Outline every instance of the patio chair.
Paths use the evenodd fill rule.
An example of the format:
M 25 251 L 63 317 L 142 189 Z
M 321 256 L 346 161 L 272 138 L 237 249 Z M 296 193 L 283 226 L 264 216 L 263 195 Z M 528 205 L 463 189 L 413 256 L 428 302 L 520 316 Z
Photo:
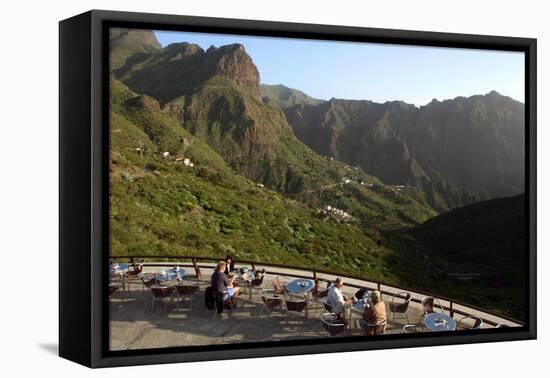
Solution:
M 143 294 L 144 288 L 148 289 L 152 286 L 158 283 L 158 282 L 154 274 L 147 274 L 147 275 L 142 273 L 142 274 L 138 275 L 142 283 L 142 296 Z
M 412 298 L 411 294 L 406 292 L 402 292 L 393 295 L 391 300 L 389 304 L 389 309 L 392 314 L 392 321 L 396 320 L 395 319 L 395 314 L 403 314 L 407 320 L 407 323 L 410 323 L 407 312 L 410 302 Z M 397 301 L 396 298 L 402 298 L 404 297 L 403 301 Z
M 259 315 L 261 316 L 265 310 L 270 314 L 273 309 L 278 308 L 282 311 L 282 305 L 283 301 L 282 297 L 273 290 L 269 289 L 263 289 L 259 292 L 261 297 L 264 305 L 261 310 Z
M 431 313 L 438 312 L 442 313 L 444 312 L 443 307 L 440 302 L 439 299 L 429 296 L 428 297 L 424 297 L 421 302 L 423 309 L 423 311 L 422 318 Z M 437 312 L 436 308 L 436 304 L 439 309 Z
M 285 301 L 286 309 L 285 314 L 287 317 L 287 321 L 288 323 L 288 318 L 291 313 L 300 314 L 306 310 L 305 318 L 307 318 L 307 308 L 308 302 L 305 296 L 298 295 L 294 295 L 290 294 L 285 297 Z M 299 328 L 303 327 L 303 322 L 304 318 L 302 318 L 301 326 Z
M 266 271 L 266 269 L 264 268 L 260 270 L 254 270 L 254 276 L 255 278 L 259 278 L 264 275 L 265 275 Z
M 199 289 L 199 283 L 181 282 L 176 285 L 177 303 L 176 309 L 178 308 L 180 303 L 184 300 L 185 297 L 189 298 L 189 303 L 191 311 L 192 309 L 192 305 L 193 301 L 192 300 L 193 296 Z
M 127 291 L 131 291 L 132 288 L 136 286 L 141 290 L 143 287 L 143 282 L 141 278 L 142 273 L 135 275 L 130 275 L 127 277 L 125 277 L 124 281 L 126 288 Z
M 253 288 L 256 288 L 262 290 L 263 288 L 263 282 L 265 274 L 265 269 L 261 270 L 263 271 L 256 272 L 254 273 L 255 277 L 255 278 L 250 281 L 246 284 L 249 289 L 252 293 Z
M 320 300 L 320 301 L 323 305 L 326 311 L 330 313 L 334 313 L 332 306 L 329 304 L 326 298 L 327 297 L 325 297 Z
M 109 300 L 111 299 L 112 295 L 120 289 L 121 288 L 117 285 L 113 283 L 110 283 L 109 286 L 109 295 L 108 293 Z M 124 296 L 122 296 L 122 301 L 124 301 Z
M 385 320 L 381 322 L 376 324 L 372 323 L 369 323 L 362 319 L 361 319 L 359 323 L 361 328 L 363 329 L 365 335 L 370 336 L 375 335 L 379 335 L 385 333 L 386 326 L 387 324 L 387 320 Z
M 273 287 L 275 294 L 277 294 L 284 295 L 286 292 L 286 285 L 287 283 L 280 280 L 278 276 L 274 276 L 272 282 Z
M 461 318 L 460 318 L 458 322 L 457 323 L 457 330 L 476 330 L 480 329 L 483 324 L 483 323 L 482 319 L 472 316 L 465 316 Z
M 136 276 L 142 273 L 144 263 L 144 259 L 135 259 L 131 258 L 130 261 L 131 269 L 128 270 L 128 275 L 131 276 Z
M 167 308 L 166 306 L 167 302 L 173 301 L 173 294 L 176 286 L 164 286 L 159 284 L 155 284 L 150 287 L 151 291 L 153 295 L 152 296 L 151 313 L 152 313 L 157 302 L 163 303 L 165 312 Z
M 328 294 L 328 289 L 327 289 L 320 291 L 317 288 L 317 284 L 314 289 L 313 291 L 312 289 L 312 298 L 316 301 L 317 301 L 323 298 L 326 298 Z
M 320 319 L 325 329 L 331 337 L 334 337 L 342 334 L 346 332 L 346 326 L 335 314 L 331 313 L 324 313 L 320 315 Z
M 418 333 L 425 332 L 426 328 L 421 324 L 407 324 L 403 326 L 402 331 L 404 334 L 413 333 Z

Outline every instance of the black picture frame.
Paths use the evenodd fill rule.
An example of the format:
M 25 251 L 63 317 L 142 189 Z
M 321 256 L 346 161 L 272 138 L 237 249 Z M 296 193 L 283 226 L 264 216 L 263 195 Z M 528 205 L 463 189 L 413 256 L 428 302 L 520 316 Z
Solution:
M 59 213 L 59 356 L 90 367 L 101 367 L 303 354 L 489 342 L 535 339 L 537 334 L 536 299 L 536 39 L 413 31 L 214 18 L 93 10 L 60 22 L 59 83 L 59 146 Z M 108 28 L 113 26 L 131 28 L 235 34 L 346 41 L 371 42 L 410 45 L 517 51 L 525 52 L 526 154 L 526 174 L 528 254 L 526 296 L 526 325 L 518 328 L 506 328 L 484 332 L 466 332 L 455 335 L 420 334 L 414 335 L 387 335 L 366 340 L 355 337 L 339 339 L 306 340 L 197 347 L 188 347 L 116 352 L 108 350 L 108 313 L 107 292 L 108 272 L 104 268 L 108 261 L 108 194 L 109 190 L 108 141 Z

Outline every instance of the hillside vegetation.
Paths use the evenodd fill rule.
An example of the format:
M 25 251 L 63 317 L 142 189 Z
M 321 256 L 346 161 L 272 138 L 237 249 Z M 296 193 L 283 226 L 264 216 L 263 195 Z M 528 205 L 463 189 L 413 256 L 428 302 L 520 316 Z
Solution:
M 112 256 L 232 255 L 237 259 L 286 264 L 362 276 L 390 284 L 425 290 L 519 318 L 524 317 L 520 269 L 526 252 L 518 245 L 525 230 L 519 226 L 523 202 L 504 199 L 446 211 L 491 196 L 503 197 L 523 191 L 519 163 L 524 158 L 516 123 L 523 107 L 497 93 L 429 105 L 421 109 L 398 101 L 382 104 L 365 101 L 332 100 L 324 102 L 313 99 L 302 92 L 281 86 L 260 86 L 260 74 L 242 44 L 203 49 L 196 44 L 178 43 L 161 48 L 152 32 L 115 30 L 111 37 L 110 130 L 110 239 Z
M 237 258 L 292 264 L 308 267 L 322 267 L 336 271 L 348 272 L 391 281 L 396 262 L 404 258 L 378 243 L 363 230 L 360 222 L 343 222 L 337 217 L 258 185 L 235 172 L 215 151 L 200 139 L 190 134 L 168 115 L 160 111 L 155 100 L 132 92 L 119 82 L 111 81 L 111 254 L 116 255 L 202 255 L 219 256 L 230 252 Z M 182 155 L 194 162 L 192 169 L 160 156 L 165 151 Z M 141 141 L 143 157 L 138 149 Z
M 297 137 L 316 152 L 333 157 L 349 164 L 358 166 L 388 184 L 405 185 L 409 193 L 440 212 L 481 200 L 519 194 L 524 191 L 524 105 L 494 91 L 484 96 L 459 97 L 441 102 L 435 100 L 425 106 L 419 107 L 399 101 L 388 102 L 380 104 L 369 101 L 332 99 L 327 102 L 315 105 L 303 104 L 284 108 L 287 118 Z

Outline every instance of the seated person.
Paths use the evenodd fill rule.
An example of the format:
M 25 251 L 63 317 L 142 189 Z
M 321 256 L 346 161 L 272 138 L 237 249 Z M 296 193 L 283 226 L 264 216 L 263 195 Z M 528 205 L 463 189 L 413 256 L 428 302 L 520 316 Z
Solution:
M 211 287 L 220 292 L 225 292 L 223 298 L 224 302 L 229 300 L 234 296 L 238 294 L 239 288 L 233 285 L 235 278 L 236 277 L 230 278 L 224 274 L 226 267 L 225 261 L 219 261 L 215 270 L 211 278 Z
M 337 314 L 341 318 L 344 313 L 344 305 L 351 303 L 351 299 L 347 299 L 343 296 L 342 292 L 343 284 L 343 279 L 338 277 L 330 287 L 329 286 L 327 297 L 327 303 L 331 308 L 333 313 Z
M 355 293 L 353 298 L 352 298 L 354 302 L 355 302 L 362 299 L 365 295 L 366 294 L 368 293 L 368 289 L 366 288 L 361 288 Z
M 376 290 L 371 293 L 371 303 L 365 307 L 365 310 L 363 314 L 363 318 L 360 323 L 365 335 L 373 335 L 381 333 L 385 330 L 385 326 L 378 329 L 375 327 L 367 327 L 367 323 L 372 324 L 379 324 L 387 320 L 385 304 L 382 300 L 380 291 Z

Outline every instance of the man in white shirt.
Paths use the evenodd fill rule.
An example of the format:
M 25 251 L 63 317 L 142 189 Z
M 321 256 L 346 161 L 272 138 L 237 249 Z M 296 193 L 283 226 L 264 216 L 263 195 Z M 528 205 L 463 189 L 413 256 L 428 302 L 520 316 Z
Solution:
M 342 293 L 343 283 L 343 278 L 337 278 L 334 282 L 330 287 L 328 291 L 327 298 L 327 304 L 332 308 L 332 312 L 340 316 L 342 316 L 344 312 L 344 305 L 351 303 L 351 299 L 345 299 Z

